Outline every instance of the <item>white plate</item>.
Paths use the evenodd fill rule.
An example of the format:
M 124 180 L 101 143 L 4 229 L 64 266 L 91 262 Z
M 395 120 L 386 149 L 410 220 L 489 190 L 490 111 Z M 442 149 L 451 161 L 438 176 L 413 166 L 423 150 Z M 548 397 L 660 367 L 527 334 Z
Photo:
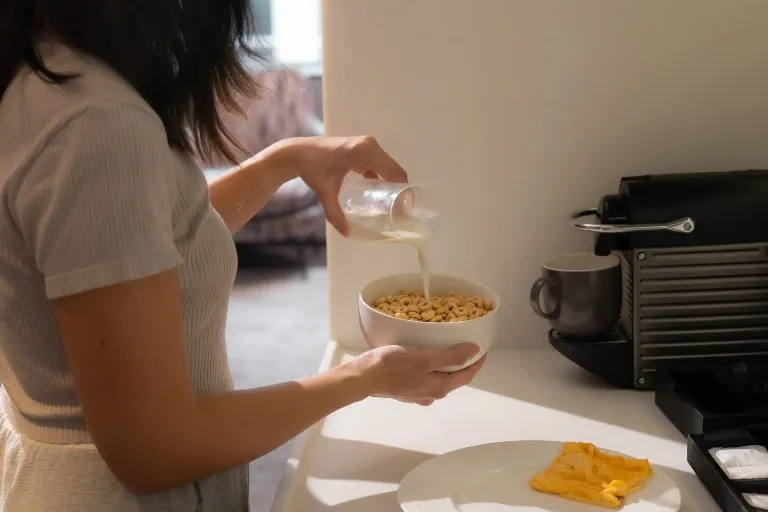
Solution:
M 528 485 L 529 479 L 535 474 L 545 469 L 561 451 L 562 443 L 554 441 L 514 441 L 474 446 L 434 457 L 418 466 L 406 475 L 399 486 L 398 498 L 404 512 L 604 512 L 616 510 L 584 504 L 533 490 Z M 629 496 L 620 511 L 625 512 L 675 512 L 679 510 L 681 502 L 680 490 L 667 474 L 653 465 L 654 473 L 641 490 Z M 616 453 L 609 450 L 603 450 L 608 453 Z

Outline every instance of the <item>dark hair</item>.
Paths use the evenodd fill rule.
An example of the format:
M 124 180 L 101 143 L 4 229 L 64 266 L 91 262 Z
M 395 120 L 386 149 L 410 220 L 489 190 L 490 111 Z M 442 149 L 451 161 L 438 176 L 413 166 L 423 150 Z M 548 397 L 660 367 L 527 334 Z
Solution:
M 238 111 L 238 96 L 256 96 L 258 87 L 244 63 L 245 59 L 263 60 L 262 55 L 251 47 L 256 33 L 249 0 L 1 0 L 0 5 L 0 99 L 21 66 L 27 65 L 46 81 L 60 84 L 74 77 L 56 73 L 46 68 L 37 49 L 39 40 L 49 37 L 103 61 L 126 79 L 159 115 L 165 127 L 170 145 L 209 161 L 221 156 L 234 161 L 231 146 L 239 147 L 224 125 L 219 109 Z

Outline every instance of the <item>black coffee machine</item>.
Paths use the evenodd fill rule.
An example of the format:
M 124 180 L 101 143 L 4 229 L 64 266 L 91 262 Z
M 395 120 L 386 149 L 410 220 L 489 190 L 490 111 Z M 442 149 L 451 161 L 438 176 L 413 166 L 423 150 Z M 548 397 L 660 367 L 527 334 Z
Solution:
M 621 260 L 623 279 L 623 295 L 620 319 L 615 330 L 591 342 L 573 341 L 551 330 L 550 342 L 558 351 L 577 364 L 614 385 L 624 388 L 655 389 L 660 372 L 715 369 L 731 362 L 755 362 L 763 357 L 768 362 L 768 170 L 634 176 L 621 179 L 618 194 L 603 196 L 597 208 L 576 212 L 571 216 L 575 228 L 595 233 L 594 252 L 599 255 L 616 254 Z M 587 216 L 595 217 L 594 223 L 581 222 Z
M 551 329 L 549 336 L 551 345 L 571 361 L 617 387 L 655 391 L 655 403 L 688 439 L 688 462 L 722 508 L 731 511 L 756 511 L 744 499 L 744 492 L 768 493 L 768 480 L 753 481 L 747 486 L 727 479 L 707 450 L 714 446 L 768 445 L 768 170 L 739 171 L 626 177 L 620 180 L 618 194 L 604 196 L 596 208 L 576 212 L 570 217 L 575 228 L 595 233 L 594 252 L 599 255 L 616 254 L 621 261 L 623 294 L 620 318 L 614 330 L 592 340 L 572 340 Z M 594 223 L 583 222 L 590 216 L 595 218 Z

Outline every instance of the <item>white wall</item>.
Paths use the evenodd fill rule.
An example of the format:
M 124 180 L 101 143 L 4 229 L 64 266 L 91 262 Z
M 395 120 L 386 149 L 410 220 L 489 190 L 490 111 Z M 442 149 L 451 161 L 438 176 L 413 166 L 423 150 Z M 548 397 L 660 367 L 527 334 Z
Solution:
M 408 170 L 412 181 L 432 187 L 443 197 L 444 222 L 429 254 L 434 270 L 479 280 L 499 290 L 504 304 L 501 344 L 546 344 L 546 326 L 530 310 L 527 296 L 542 257 L 559 252 L 590 249 L 591 236 L 576 232 L 566 225 L 566 215 L 575 208 L 595 206 L 601 194 L 615 192 L 620 175 L 768 166 L 768 0 L 324 0 L 324 83 L 326 128 L 329 134 L 372 133 Z M 361 344 L 356 314 L 356 295 L 362 285 L 378 276 L 417 269 L 416 256 L 406 247 L 365 247 L 330 234 L 331 337 L 344 344 Z

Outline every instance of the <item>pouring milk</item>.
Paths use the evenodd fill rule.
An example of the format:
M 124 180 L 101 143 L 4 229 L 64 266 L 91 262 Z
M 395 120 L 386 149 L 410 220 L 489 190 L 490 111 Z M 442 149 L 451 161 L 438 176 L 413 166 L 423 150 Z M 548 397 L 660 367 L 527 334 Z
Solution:
M 424 290 L 424 296 L 427 301 L 431 301 L 429 273 L 426 252 L 432 233 L 425 221 L 414 218 L 403 218 L 397 220 L 397 231 L 392 227 L 390 215 L 376 212 L 348 210 L 346 214 L 350 229 L 349 237 L 363 243 L 370 242 L 407 243 L 416 249 Z

